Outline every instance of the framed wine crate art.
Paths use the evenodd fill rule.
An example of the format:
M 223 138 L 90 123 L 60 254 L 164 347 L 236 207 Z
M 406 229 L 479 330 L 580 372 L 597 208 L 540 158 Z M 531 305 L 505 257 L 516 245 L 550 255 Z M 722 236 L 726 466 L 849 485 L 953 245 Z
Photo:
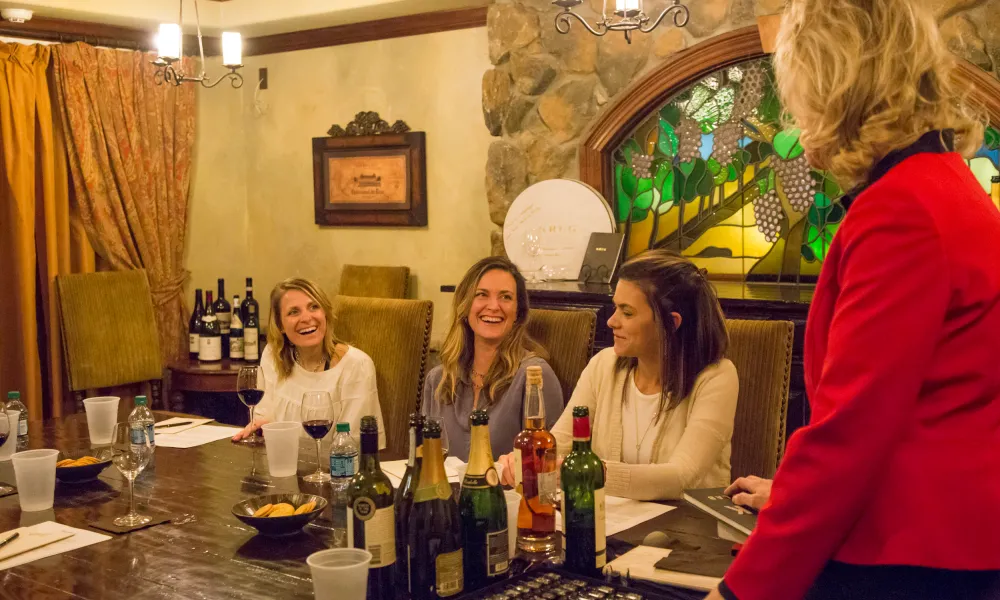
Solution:
M 411 132 L 405 123 L 397 121 L 391 126 L 372 111 L 358 114 L 346 129 L 335 124 L 329 131 L 329 137 L 313 138 L 314 199 L 316 224 L 328 226 L 354 226 L 421 227 L 427 225 L 425 132 Z

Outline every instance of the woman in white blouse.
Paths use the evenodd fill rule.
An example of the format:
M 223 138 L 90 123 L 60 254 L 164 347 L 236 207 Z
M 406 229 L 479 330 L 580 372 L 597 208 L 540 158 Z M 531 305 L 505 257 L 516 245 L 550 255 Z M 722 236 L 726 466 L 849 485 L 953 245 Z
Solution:
M 261 355 L 261 367 L 264 378 L 264 397 L 257 407 L 255 420 L 232 439 L 237 441 L 269 421 L 302 421 L 302 398 L 304 393 L 314 391 L 329 391 L 333 403 L 339 403 L 342 409 L 338 421 L 350 423 L 352 435 L 357 436 L 362 416 L 373 415 L 379 419 L 379 448 L 385 448 L 384 426 L 377 392 L 374 362 L 364 352 L 336 339 L 332 326 L 332 305 L 328 297 L 315 283 L 303 278 L 289 278 L 277 284 L 271 293 L 271 306 L 267 345 Z

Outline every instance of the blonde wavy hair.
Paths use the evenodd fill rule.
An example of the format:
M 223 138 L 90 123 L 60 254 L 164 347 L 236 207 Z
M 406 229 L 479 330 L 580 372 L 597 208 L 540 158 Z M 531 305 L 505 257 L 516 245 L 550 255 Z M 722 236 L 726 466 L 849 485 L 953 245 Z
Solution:
M 459 382 L 467 383 L 474 357 L 474 334 L 468 322 L 469 314 L 480 279 L 489 271 L 500 270 L 511 274 L 515 281 L 517 306 L 515 320 L 510 331 L 498 348 L 496 357 L 484 377 L 482 386 L 486 396 L 480 400 L 479 409 L 486 410 L 492 406 L 510 386 L 522 361 L 535 356 L 546 358 L 546 354 L 542 348 L 526 331 L 529 305 L 525 280 L 515 265 L 503 257 L 488 257 L 479 261 L 468 270 L 456 288 L 453 301 L 453 321 L 440 352 L 443 375 L 435 391 L 435 395 L 442 404 L 452 404 L 455 400 Z
M 326 331 L 323 344 L 327 360 L 337 356 L 337 345 L 344 343 L 334 335 L 333 325 L 334 321 L 331 301 L 318 285 L 306 278 L 288 278 L 278 283 L 272 290 L 270 296 L 271 311 L 269 320 L 267 342 L 274 354 L 279 381 L 287 378 L 293 371 L 295 362 L 293 354 L 294 346 L 282 330 L 280 304 L 283 297 L 288 291 L 297 290 L 306 294 L 323 309 L 326 321 Z
M 946 47 L 933 16 L 915 0 L 793 0 L 782 19 L 774 60 L 778 92 L 785 108 L 801 131 L 800 141 L 814 167 L 828 170 L 846 190 L 866 183 L 875 164 L 891 152 L 908 146 L 930 130 L 954 129 L 956 150 L 969 159 L 982 143 L 985 118 L 968 103 L 968 92 L 955 79 L 956 59 Z

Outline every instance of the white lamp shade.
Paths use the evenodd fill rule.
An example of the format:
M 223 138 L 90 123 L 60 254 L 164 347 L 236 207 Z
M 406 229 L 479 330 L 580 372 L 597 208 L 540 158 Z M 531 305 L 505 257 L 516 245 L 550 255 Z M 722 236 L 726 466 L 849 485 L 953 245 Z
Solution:
M 222 32 L 222 42 L 223 64 L 230 67 L 242 65 L 242 45 L 241 34 L 237 32 Z
M 616 11 L 621 12 L 621 11 L 640 10 L 640 0 L 616 0 Z
M 182 35 L 180 25 L 172 23 L 164 23 L 159 26 L 159 32 L 157 38 L 158 54 L 159 58 L 176 60 L 181 58 L 181 41 Z

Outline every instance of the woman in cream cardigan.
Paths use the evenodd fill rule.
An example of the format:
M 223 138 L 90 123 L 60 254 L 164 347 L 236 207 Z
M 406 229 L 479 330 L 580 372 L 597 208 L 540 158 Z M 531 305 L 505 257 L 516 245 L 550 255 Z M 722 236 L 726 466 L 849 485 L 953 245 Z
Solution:
M 686 489 L 727 486 L 730 482 L 730 451 L 739 382 L 734 364 L 723 356 L 729 343 L 724 320 L 714 289 L 692 262 L 665 250 L 653 249 L 637 256 L 623 264 L 614 296 L 615 312 L 607 323 L 614 333 L 614 345 L 593 357 L 581 375 L 571 399 L 552 431 L 561 457 L 570 452 L 572 444 L 572 407 L 588 406 L 592 421 L 592 445 L 607 467 L 605 491 L 610 495 L 641 500 L 678 499 Z

